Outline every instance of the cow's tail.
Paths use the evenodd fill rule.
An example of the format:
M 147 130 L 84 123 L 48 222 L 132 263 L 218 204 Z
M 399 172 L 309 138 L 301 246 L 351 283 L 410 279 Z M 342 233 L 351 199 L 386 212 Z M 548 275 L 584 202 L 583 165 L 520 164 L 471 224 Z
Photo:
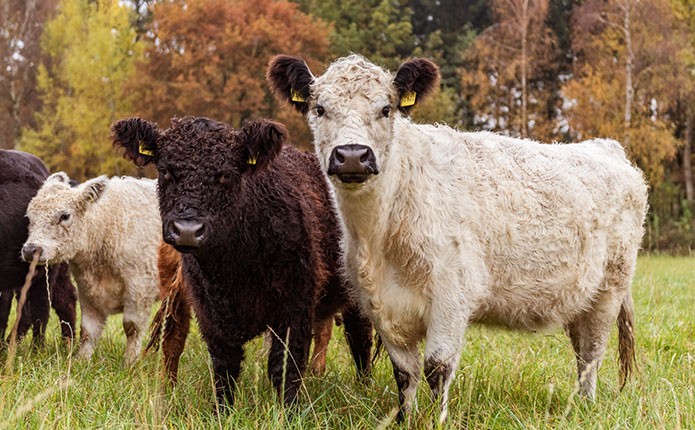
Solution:
M 635 365 L 635 346 L 634 323 L 634 307 L 631 295 L 629 291 L 623 300 L 617 320 L 618 332 L 618 345 L 620 365 L 620 385 L 621 389 L 624 387 L 631 373 L 633 373 Z
M 168 294 L 161 302 L 160 306 L 155 315 L 150 325 L 150 331 L 149 339 L 144 351 L 144 355 L 150 352 L 157 352 L 159 349 L 164 323 L 169 305 L 170 297 Z
M 144 351 L 145 354 L 158 351 L 161 343 L 163 334 L 170 331 L 173 327 L 164 327 L 168 323 L 175 322 L 176 318 L 175 312 L 183 305 L 184 298 L 182 266 L 179 264 L 173 280 L 167 287 L 167 291 L 161 302 L 160 307 L 157 311 L 150 325 L 150 334 L 149 339 Z

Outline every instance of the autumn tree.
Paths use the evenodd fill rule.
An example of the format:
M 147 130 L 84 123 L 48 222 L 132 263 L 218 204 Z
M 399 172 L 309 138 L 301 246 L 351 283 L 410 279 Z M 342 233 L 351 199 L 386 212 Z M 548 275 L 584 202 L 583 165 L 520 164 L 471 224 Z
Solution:
M 48 59 L 39 67 L 38 86 L 43 104 L 42 109 L 36 113 L 37 126 L 23 130 L 20 147 L 43 158 L 51 170 L 64 170 L 73 178 L 81 180 L 101 174 L 120 174 L 134 171 L 110 146 L 110 124 L 131 111 L 132 95 L 124 90 L 124 84 L 135 71 L 134 62 L 141 50 L 133 29 L 130 25 L 131 9 L 119 0 L 63 0 L 59 3 L 57 15 L 45 27 L 41 45 Z
M 36 90 L 36 71 L 41 58 L 40 39 L 43 24 L 55 7 L 56 0 L 0 0 L 0 61 L 2 65 L 0 69 L 0 148 L 13 148 L 23 126 L 32 124 L 33 111 L 39 107 Z
M 695 0 L 674 0 L 673 5 L 675 15 L 682 24 L 680 27 L 684 33 L 682 38 L 685 42 L 677 53 L 683 64 L 690 79 L 685 79 L 684 85 L 679 86 L 677 105 L 680 121 L 679 134 L 682 141 L 680 153 L 682 180 L 686 202 L 695 209 L 695 184 L 693 180 L 693 146 L 695 146 Z
M 546 85 L 545 79 L 549 74 L 545 71 L 552 66 L 556 55 L 554 34 L 546 22 L 549 0 L 494 0 L 490 3 L 494 23 L 479 34 L 467 54 L 469 67 L 462 70 L 462 88 L 476 114 L 476 122 L 478 126 L 523 137 L 531 137 L 548 140 L 555 134 L 554 112 L 549 106 L 548 100 L 553 97 L 552 86 Z
M 152 28 L 147 34 L 148 45 L 145 58 L 139 65 L 139 72 L 130 84 L 139 96 L 134 112 L 167 127 L 171 117 L 186 115 L 205 116 L 217 119 L 238 127 L 245 119 L 268 116 L 281 120 L 289 127 L 291 139 L 302 146 L 309 147 L 311 138 L 303 119 L 288 109 L 280 109 L 269 92 L 264 76 L 266 67 L 271 56 L 281 53 L 300 56 L 312 67 L 319 69 L 324 66 L 328 55 L 328 26 L 316 19 L 301 12 L 295 4 L 284 1 L 260 0 L 251 2 L 238 0 L 188 0 L 155 3 L 152 9 Z
M 411 54 L 414 47 L 414 39 L 411 21 L 412 12 L 406 0 L 368 0 L 364 1 L 322 0 L 299 0 L 297 2 L 305 12 L 321 18 L 332 25 L 332 30 L 330 34 L 330 49 L 332 57 L 337 57 L 355 53 L 365 56 L 375 63 L 390 69 L 397 67 L 403 59 Z
M 655 187 L 664 179 L 664 166 L 675 154 L 678 142 L 674 135 L 673 122 L 668 113 L 677 97 L 676 92 L 686 84 L 685 70 L 678 53 L 685 42 L 678 31 L 674 31 L 676 21 L 669 0 L 640 1 L 636 0 L 616 0 L 609 2 L 601 0 L 588 0 L 575 9 L 573 18 L 574 48 L 576 59 L 573 77 L 563 90 L 571 105 L 567 112 L 570 125 L 578 138 L 609 137 L 622 141 L 631 156 L 645 172 L 651 184 Z

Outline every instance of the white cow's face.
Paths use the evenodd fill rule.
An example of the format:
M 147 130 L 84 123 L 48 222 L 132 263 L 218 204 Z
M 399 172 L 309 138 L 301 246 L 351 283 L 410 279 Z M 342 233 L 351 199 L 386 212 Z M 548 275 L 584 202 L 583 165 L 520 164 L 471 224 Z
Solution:
M 313 133 L 315 149 L 325 171 L 337 187 L 352 189 L 361 189 L 378 175 L 388 171 L 390 155 L 397 151 L 397 144 L 394 140 L 394 124 L 399 116 L 408 114 L 409 109 L 435 88 L 438 82 L 438 74 L 436 66 L 428 60 L 418 59 L 405 62 L 394 75 L 375 65 L 357 54 L 336 60 L 322 76 L 314 77 L 302 60 L 285 56 L 277 56 L 271 60 L 267 74 L 270 87 L 278 98 L 292 102 L 296 109 L 306 114 L 308 123 Z
M 29 219 L 29 236 L 22 249 L 22 256 L 27 261 L 31 261 L 34 251 L 41 249 L 39 263 L 43 264 L 60 262 L 72 259 L 81 247 L 82 242 L 86 241 L 85 224 L 83 220 L 84 214 L 91 204 L 97 201 L 105 189 L 108 179 L 104 177 L 95 178 L 77 187 L 71 187 L 68 177 L 62 171 L 50 176 L 29 204 L 26 215 Z
M 396 105 L 397 96 L 392 84 L 392 76 L 380 68 L 363 60 L 358 62 L 352 61 L 336 62 L 312 84 L 307 119 L 314 136 L 315 147 L 324 169 L 336 185 L 344 185 L 355 187 L 365 183 L 380 172 L 387 159 L 393 136 L 393 123 L 398 111 Z

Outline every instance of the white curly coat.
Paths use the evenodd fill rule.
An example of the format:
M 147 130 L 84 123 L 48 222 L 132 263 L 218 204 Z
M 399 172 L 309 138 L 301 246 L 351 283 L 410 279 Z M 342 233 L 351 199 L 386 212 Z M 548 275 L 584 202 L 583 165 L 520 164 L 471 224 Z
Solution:
M 146 329 L 152 303 L 158 298 L 157 248 L 162 240 L 161 225 L 155 180 L 124 177 L 97 177 L 73 188 L 66 173 L 60 172 L 50 176 L 28 206 L 27 215 L 30 221 L 28 243 L 42 248 L 41 258 L 51 263 L 68 260 L 77 284 L 82 317 L 79 356 L 86 358 L 91 357 L 109 315 L 123 312 L 123 327 L 127 337 L 125 361 L 129 365 L 137 358 Z
M 597 367 L 604 353 L 609 333 L 622 305 L 631 311 L 630 285 L 643 232 L 643 223 L 647 206 L 647 186 L 640 171 L 631 165 L 618 141 L 598 139 L 575 144 L 545 144 L 488 133 L 465 133 L 443 125 L 419 125 L 397 112 L 383 118 L 382 107 L 398 104 L 392 74 L 355 55 L 337 61 L 311 83 L 307 119 L 313 133 L 316 151 L 326 171 L 333 148 L 348 144 L 366 145 L 374 152 L 380 173 L 363 184 L 343 184 L 336 176 L 330 176 L 346 232 L 344 246 L 348 274 L 358 287 L 358 301 L 372 319 L 390 355 L 397 377 L 400 371 L 404 378 L 402 411 L 409 412 L 421 373 L 421 355 L 417 344 L 425 338 L 424 360 L 449 369 L 442 386 L 440 422 L 446 418 L 448 389 L 458 364 L 466 326 L 476 321 L 532 330 L 566 327 L 577 353 L 582 394 L 594 396 Z M 322 116 L 317 115 L 316 105 L 323 107 Z

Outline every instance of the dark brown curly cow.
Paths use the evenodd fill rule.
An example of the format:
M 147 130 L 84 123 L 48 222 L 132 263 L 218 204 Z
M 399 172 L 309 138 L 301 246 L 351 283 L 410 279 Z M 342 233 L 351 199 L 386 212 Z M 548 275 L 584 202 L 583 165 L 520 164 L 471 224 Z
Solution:
M 30 265 L 21 260 L 21 248 L 28 235 L 28 221 L 25 215 L 29 203 L 48 175 L 48 171 L 43 162 L 32 154 L 13 150 L 0 150 L 0 343 L 4 342 L 4 336 L 7 326 L 12 300 L 18 293 L 24 283 Z M 76 291 L 70 280 L 67 263 L 49 267 L 48 279 L 44 267 L 38 267 L 27 293 L 27 297 L 18 326 L 17 337 L 21 340 L 31 327 L 33 335 L 33 342 L 38 345 L 42 345 L 51 305 L 55 310 L 60 320 L 62 336 L 69 342 L 74 338 L 77 296 Z M 47 280 L 49 288 L 45 285 Z
M 362 317 L 348 294 L 348 286 L 342 275 L 341 232 L 328 187 L 315 156 L 284 145 L 287 137 L 283 125 L 266 120 L 250 121 L 241 130 L 207 118 L 186 117 L 172 120 L 172 127 L 164 131 L 152 123 L 139 118 L 124 119 L 112 126 L 114 145 L 125 149 L 125 157 L 142 166 L 153 162 L 159 170 L 158 188 L 164 240 L 182 253 L 183 280 L 189 291 L 190 300 L 212 360 L 218 401 L 233 403 L 234 384 L 240 373 L 244 344 L 267 330 L 273 334 L 267 363 L 269 378 L 287 405 L 295 402 L 307 361 L 314 325 L 331 321 L 337 311 L 342 311 L 347 335 L 359 375 L 368 372 L 373 327 L 367 318 Z

